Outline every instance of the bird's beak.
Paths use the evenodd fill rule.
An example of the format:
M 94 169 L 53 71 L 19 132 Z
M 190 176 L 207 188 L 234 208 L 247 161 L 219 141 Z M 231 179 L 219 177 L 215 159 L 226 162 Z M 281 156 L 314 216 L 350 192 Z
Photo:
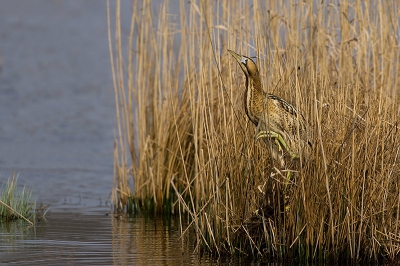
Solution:
M 238 63 L 240 67 L 247 77 L 250 76 L 250 75 L 247 68 L 247 62 L 248 58 L 244 56 L 240 55 L 235 52 L 231 50 L 228 50 L 228 51 L 235 59 Z
M 242 55 L 240 55 L 233 51 L 232 50 L 228 50 L 229 53 L 236 59 L 239 64 L 242 62 Z

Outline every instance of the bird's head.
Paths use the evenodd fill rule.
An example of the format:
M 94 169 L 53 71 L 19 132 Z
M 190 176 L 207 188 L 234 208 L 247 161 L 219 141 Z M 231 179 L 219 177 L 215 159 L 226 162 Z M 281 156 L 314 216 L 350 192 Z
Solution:
M 228 50 L 228 51 L 236 60 L 247 77 L 251 77 L 252 78 L 257 77 L 259 76 L 259 72 L 257 67 L 255 63 L 251 58 L 241 55 L 240 55 L 235 52 L 231 50 Z

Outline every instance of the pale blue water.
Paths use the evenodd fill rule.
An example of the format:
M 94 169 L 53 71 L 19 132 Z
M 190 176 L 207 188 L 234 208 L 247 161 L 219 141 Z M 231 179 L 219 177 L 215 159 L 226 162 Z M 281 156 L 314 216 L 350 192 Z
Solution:
M 52 205 L 53 211 L 71 203 L 75 206 L 99 207 L 107 199 L 112 185 L 113 153 L 113 141 L 115 125 L 115 115 L 107 36 L 106 1 L 51 1 L 35 0 L 33 1 L 0 1 L 0 54 L 2 59 L 0 77 L 0 178 L 4 180 L 14 171 L 19 173 L 19 183 L 28 185 L 35 191 L 39 202 Z

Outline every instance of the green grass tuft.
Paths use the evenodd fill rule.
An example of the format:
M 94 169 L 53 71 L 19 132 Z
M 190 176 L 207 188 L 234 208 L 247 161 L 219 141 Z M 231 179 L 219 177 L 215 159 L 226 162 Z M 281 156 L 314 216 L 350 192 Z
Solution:
M 29 189 L 24 186 L 22 190 L 18 190 L 18 182 L 18 178 L 14 173 L 13 176 L 7 180 L 6 184 L 2 187 L 1 191 L 0 202 L 0 222 L 10 222 L 18 220 L 24 220 L 33 225 L 35 223 L 37 211 L 36 206 L 36 202 L 33 198 L 31 189 Z

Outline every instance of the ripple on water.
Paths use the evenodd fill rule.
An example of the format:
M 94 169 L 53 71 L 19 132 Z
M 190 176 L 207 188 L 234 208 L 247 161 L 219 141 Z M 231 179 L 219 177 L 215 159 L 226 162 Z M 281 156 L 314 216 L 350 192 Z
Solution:
M 41 222 L 35 227 L 29 227 L 22 223 L 12 223 L 8 227 L 3 225 L 0 230 L 0 253 L 2 263 L 24 265 L 53 265 L 78 264 L 111 265 L 111 264 L 142 265 L 188 265 L 196 262 L 201 264 L 201 260 L 193 252 L 194 239 L 192 235 L 180 239 L 179 222 L 174 219 L 166 220 L 161 218 L 145 217 L 126 218 L 122 217 L 116 218 L 112 215 L 107 215 L 95 213 L 88 215 L 61 212 L 49 214 L 46 222 Z

